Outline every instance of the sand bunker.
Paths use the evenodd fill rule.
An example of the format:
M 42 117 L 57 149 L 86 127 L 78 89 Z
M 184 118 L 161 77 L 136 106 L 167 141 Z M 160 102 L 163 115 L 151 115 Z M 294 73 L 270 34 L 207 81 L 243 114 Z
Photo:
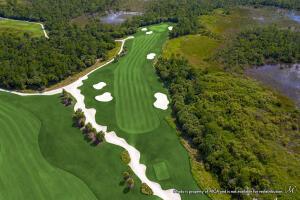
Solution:
M 149 29 L 145 28 L 140 29 L 143 31 L 147 31 Z
M 153 34 L 153 31 L 149 31 L 145 33 L 148 35 Z
M 99 90 L 100 90 L 106 86 L 106 83 L 104 82 L 99 82 L 98 84 L 94 84 L 93 87 L 94 89 Z
M 113 98 L 111 94 L 112 93 L 107 92 L 103 94 L 95 97 L 96 100 L 102 102 L 108 102 L 112 100 Z
M 174 30 L 173 29 L 173 26 L 169 26 L 168 29 L 170 31 Z
M 147 55 L 147 59 L 149 60 L 153 60 L 155 58 L 156 54 L 155 53 L 151 53 Z
M 168 96 L 162 93 L 157 93 L 153 96 L 155 96 L 156 100 L 154 104 L 154 108 L 155 107 L 159 109 L 166 110 L 168 109 L 169 101 L 167 97 Z

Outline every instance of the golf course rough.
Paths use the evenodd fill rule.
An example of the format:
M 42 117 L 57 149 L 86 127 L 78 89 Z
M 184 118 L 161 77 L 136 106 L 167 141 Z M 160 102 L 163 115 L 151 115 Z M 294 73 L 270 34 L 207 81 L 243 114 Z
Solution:
M 167 90 L 165 89 L 155 73 L 153 65 L 155 61 L 146 59 L 149 53 L 154 53 L 159 56 L 161 54 L 163 45 L 168 38 L 168 25 L 164 24 L 158 24 L 146 28 L 154 33 L 148 36 L 142 29 L 135 35 L 134 39 L 126 41 L 127 54 L 119 59 L 118 61 L 100 69 L 89 75 L 89 78 L 83 81 L 83 85 L 79 88 L 85 97 L 84 101 L 87 108 L 93 108 L 97 109 L 96 118 L 97 123 L 107 127 L 108 131 L 113 131 L 140 152 L 140 162 L 146 166 L 146 175 L 150 180 L 160 184 L 163 189 L 168 189 L 173 188 L 177 190 L 200 190 L 191 173 L 191 168 L 187 151 L 181 144 L 173 125 L 169 124 L 171 113 L 170 109 L 165 110 L 157 109 L 154 105 L 156 93 L 168 94 Z M 110 102 L 104 103 L 100 103 L 93 98 L 100 93 L 92 87 L 100 81 L 106 82 L 107 86 L 102 89 L 101 92 L 110 92 L 115 98 Z M 203 200 L 210 199 L 205 195 L 192 195 L 180 194 L 182 200 Z

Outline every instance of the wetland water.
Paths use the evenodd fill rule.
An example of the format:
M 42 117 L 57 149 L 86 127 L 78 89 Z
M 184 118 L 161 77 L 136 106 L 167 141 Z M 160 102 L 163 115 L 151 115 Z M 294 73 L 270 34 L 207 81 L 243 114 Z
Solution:
M 105 16 L 100 18 L 101 22 L 109 24 L 120 24 L 124 22 L 129 18 L 135 16 L 141 15 L 141 13 L 137 12 L 130 12 L 118 11 L 120 12 L 109 13 L 109 14 Z
M 292 12 L 287 15 L 287 16 L 294 21 L 298 23 L 300 23 L 300 13 Z
M 300 108 L 300 64 L 295 64 L 291 66 L 273 65 L 267 65 L 259 67 L 246 70 L 246 75 L 247 75 L 280 92 L 294 101 L 296 105 Z

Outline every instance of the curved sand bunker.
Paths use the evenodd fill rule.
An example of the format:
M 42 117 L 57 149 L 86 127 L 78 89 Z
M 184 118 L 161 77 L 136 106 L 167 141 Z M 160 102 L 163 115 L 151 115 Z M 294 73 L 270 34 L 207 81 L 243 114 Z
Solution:
M 148 35 L 153 34 L 153 31 L 149 31 L 145 33 Z
M 143 31 L 147 31 L 149 29 L 145 28 L 140 29 Z
M 113 98 L 111 94 L 112 93 L 107 92 L 103 94 L 95 97 L 96 100 L 102 102 L 108 102 L 113 100 Z
M 155 58 L 156 54 L 155 53 L 151 53 L 147 55 L 147 59 L 149 60 L 153 60 Z
M 169 101 L 167 97 L 168 96 L 162 93 L 157 93 L 153 96 L 155 96 L 156 100 L 154 104 L 154 108 L 155 107 L 159 109 L 166 110 L 168 109 Z
M 173 29 L 173 26 L 169 26 L 168 29 L 170 31 L 174 30 Z
M 98 84 L 95 84 L 94 83 L 93 88 L 97 90 L 101 90 L 103 88 L 107 85 L 105 82 L 99 82 Z

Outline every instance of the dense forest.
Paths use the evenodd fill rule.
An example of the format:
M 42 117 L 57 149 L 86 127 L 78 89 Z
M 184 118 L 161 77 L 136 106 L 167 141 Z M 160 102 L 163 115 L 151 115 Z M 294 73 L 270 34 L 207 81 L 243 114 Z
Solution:
M 290 142 L 296 138 L 300 118 L 299 111 L 286 108 L 279 99 L 270 92 L 264 89 L 254 82 L 228 73 L 221 72 L 211 73 L 196 71 L 183 59 L 177 59 L 173 57 L 168 60 L 161 58 L 156 65 L 157 72 L 163 82 L 168 89 L 171 96 L 173 110 L 178 125 L 184 137 L 191 138 L 193 144 L 200 152 L 199 156 L 205 164 L 206 169 L 216 174 L 220 183 L 222 188 L 232 190 L 247 188 L 253 188 L 260 190 L 280 187 L 280 173 L 282 173 L 278 168 L 274 167 L 274 163 L 280 162 L 280 157 L 273 152 L 274 145 L 277 150 L 282 148 L 287 150 Z M 293 176 L 300 172 L 295 172 L 296 169 L 289 169 L 289 176 Z M 291 183 L 292 178 L 284 177 L 287 181 L 283 184 Z M 295 158 L 293 162 L 298 163 Z M 294 164 L 290 161 L 289 165 Z
M 234 40 L 230 46 L 223 49 L 219 52 L 217 56 L 220 61 L 224 64 L 225 68 L 236 71 L 240 71 L 248 66 L 260 66 L 265 64 L 282 63 L 296 63 L 300 61 L 300 35 L 298 32 L 294 32 L 290 30 L 282 30 L 274 26 L 268 27 L 260 27 L 245 31 L 239 34 Z
M 120 26 L 113 26 L 100 24 L 99 20 L 92 20 L 86 27 L 80 28 L 70 23 L 70 19 L 89 13 L 93 13 L 104 14 L 105 11 L 113 9 L 120 10 L 126 2 L 117 0 L 77 0 L 67 1 L 59 0 L 55 1 L 41 0 L 25 0 L 19 1 L 11 0 L 7 0 L 0 5 L 0 17 L 4 17 L 17 19 L 43 22 L 49 32 L 50 39 L 38 38 L 31 38 L 26 34 L 17 36 L 9 33 L 0 34 L 0 87 L 10 89 L 43 89 L 64 79 L 69 76 L 82 70 L 92 65 L 96 59 L 106 60 L 107 51 L 115 47 L 113 39 L 122 37 L 135 32 L 137 27 L 166 21 L 176 23 L 174 29 L 170 34 L 171 38 L 193 33 L 197 33 L 199 27 L 198 16 L 209 12 L 216 8 L 248 4 L 263 5 L 267 4 L 282 7 L 295 8 L 299 8 L 299 2 L 291 0 L 278 1 L 278 0 L 269 1 L 257 0 L 233 0 L 229 1 L 219 0 L 210 0 L 206 1 L 198 0 L 153 0 L 145 2 L 144 15 L 135 17 Z
M 104 60 L 107 58 L 107 51 L 115 47 L 114 38 L 123 36 L 132 32 L 130 28 L 126 29 L 122 27 L 113 27 L 102 25 L 98 22 L 92 22 L 83 29 L 69 23 L 70 19 L 86 12 L 100 12 L 104 11 L 106 2 L 102 0 L 98 0 L 82 2 L 81 0 L 65 1 L 56 1 L 34 0 L 21 3 L 18 1 L 9 1 L 4 5 L 0 6 L 0 16 L 18 19 L 24 19 L 34 21 L 41 21 L 45 23 L 46 28 L 49 33 L 50 39 L 42 38 L 33 38 L 26 34 L 19 36 L 7 32 L 0 35 L 0 87 L 10 89 L 30 89 L 41 90 L 64 79 L 69 76 L 93 65 L 97 59 Z
M 63 32 L 57 33 L 57 36 L 49 39 L 43 38 L 32 38 L 28 36 L 19 37 L 9 34 L 0 34 L 0 61 L 1 65 L 0 72 L 0 87 L 12 89 L 42 89 L 63 79 L 94 64 L 97 58 L 105 59 L 107 50 L 114 48 L 115 44 L 112 38 L 91 27 L 84 30 L 80 30 L 76 27 L 67 26 Z

